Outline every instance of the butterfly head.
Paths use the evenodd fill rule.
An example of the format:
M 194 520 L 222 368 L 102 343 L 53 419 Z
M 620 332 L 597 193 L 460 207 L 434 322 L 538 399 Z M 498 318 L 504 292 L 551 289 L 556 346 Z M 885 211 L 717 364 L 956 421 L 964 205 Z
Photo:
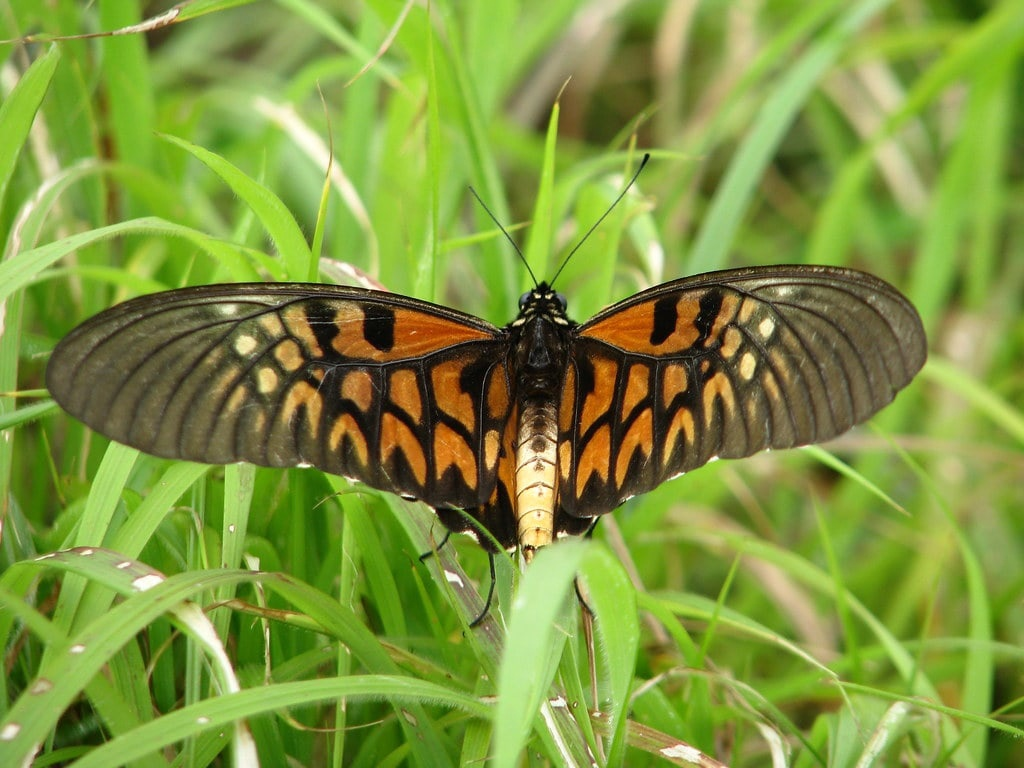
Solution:
M 542 282 L 535 287 L 521 296 L 519 302 L 519 314 L 512 326 L 522 325 L 534 319 L 543 319 L 558 325 L 569 326 L 574 324 L 566 316 L 567 301 L 565 296 L 551 288 L 549 284 Z

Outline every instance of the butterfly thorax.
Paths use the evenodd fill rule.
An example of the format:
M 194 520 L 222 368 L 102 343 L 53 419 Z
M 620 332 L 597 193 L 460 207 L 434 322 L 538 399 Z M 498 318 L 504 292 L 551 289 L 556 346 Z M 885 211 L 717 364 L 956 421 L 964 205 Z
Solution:
M 558 403 L 568 361 L 573 323 L 565 316 L 565 298 L 543 283 L 520 299 L 520 315 L 509 327 L 512 337 L 516 376 L 515 388 L 518 413 L 517 434 L 515 442 L 516 467 L 515 476 L 515 512 L 519 545 L 527 562 L 537 549 L 551 543 L 554 536 L 555 511 L 557 506 L 557 471 Z

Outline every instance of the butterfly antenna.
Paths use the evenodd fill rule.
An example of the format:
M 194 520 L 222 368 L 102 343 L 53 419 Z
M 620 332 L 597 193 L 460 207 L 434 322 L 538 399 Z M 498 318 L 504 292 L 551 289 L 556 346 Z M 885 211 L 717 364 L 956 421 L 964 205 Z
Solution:
M 592 234 L 625 196 L 637 180 L 650 158 L 650 153 L 645 153 L 641 161 L 639 166 L 630 180 L 624 187 L 617 197 L 577 243 L 565 258 L 554 275 L 550 280 L 548 284 L 553 286 L 557 278 L 574 255 Z
M 519 246 L 481 197 L 476 191 L 474 187 L 470 186 L 469 190 L 494 223 L 500 230 L 510 244 L 525 266 L 535 286 L 537 286 L 538 282 L 529 264 Z

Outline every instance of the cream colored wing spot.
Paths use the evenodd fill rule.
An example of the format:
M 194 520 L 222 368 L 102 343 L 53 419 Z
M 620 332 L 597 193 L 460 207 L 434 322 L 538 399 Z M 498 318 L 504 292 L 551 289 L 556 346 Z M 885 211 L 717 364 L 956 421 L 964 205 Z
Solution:
M 764 317 L 758 325 L 758 332 L 763 340 L 768 340 L 773 334 L 776 327 L 775 321 L 770 317 Z
M 369 451 L 365 436 L 351 414 L 343 414 L 334 419 L 328 440 L 328 444 L 333 452 L 337 453 L 340 449 L 344 438 L 348 438 L 356 456 L 356 460 L 362 468 L 368 466 L 369 460 Z
M 706 424 L 710 425 L 714 414 L 714 402 L 716 398 L 720 399 L 725 410 L 732 413 L 735 409 L 735 395 L 729 378 L 721 371 L 708 378 L 704 385 L 703 392 L 703 406 Z
M 740 324 L 744 325 L 748 324 L 758 307 L 758 302 L 748 298 L 744 298 L 741 302 L 737 317 Z
M 709 348 L 718 342 L 726 331 L 728 325 L 733 322 L 738 312 L 739 306 L 739 301 L 736 295 L 732 293 L 728 293 L 722 296 L 721 306 L 716 317 L 704 346 Z
M 228 411 L 234 411 L 242 407 L 248 399 L 248 390 L 242 385 L 238 385 L 233 388 L 224 405 L 224 409 Z
M 274 350 L 274 357 L 280 364 L 287 373 L 293 373 L 303 366 L 306 360 L 298 343 L 291 339 L 285 339 L 278 344 Z
M 769 351 L 769 360 L 771 364 L 771 369 L 774 374 L 784 382 L 790 379 L 792 371 L 792 366 L 790 362 L 787 358 L 787 351 L 781 348 L 774 348 Z
M 264 331 L 269 338 L 279 338 L 286 335 L 286 330 L 280 318 L 275 314 L 265 314 L 260 316 L 257 322 L 258 326 Z
M 571 443 L 567 441 L 562 441 L 558 447 L 558 465 L 560 477 L 564 483 L 568 484 L 572 474 L 572 447 Z
M 666 431 L 665 447 L 662 457 L 662 462 L 665 467 L 669 466 L 669 461 L 675 452 L 675 447 L 680 437 L 682 437 L 686 445 L 692 445 L 695 437 L 695 424 L 692 413 L 689 409 L 681 408 L 672 416 Z
M 575 364 L 571 362 L 567 369 L 562 389 L 562 404 L 559 410 L 559 420 L 558 425 L 560 434 L 566 434 L 572 429 L 576 419 L 576 413 L 575 404 L 577 373 Z
M 257 391 L 263 394 L 268 394 L 273 392 L 278 388 L 279 382 L 279 377 L 275 370 L 270 366 L 264 365 L 257 369 L 256 374 Z
M 757 367 L 756 357 L 750 352 L 746 352 L 741 356 L 738 368 L 741 377 L 746 381 L 751 381 L 756 373 Z
M 233 347 L 236 354 L 241 357 L 248 357 L 257 348 L 258 344 L 257 340 L 254 336 L 247 334 L 240 334 L 234 341 Z
M 216 378 L 212 383 L 210 389 L 212 393 L 217 393 L 223 397 L 226 396 L 233 397 L 236 391 L 242 391 L 243 395 L 247 392 L 246 388 L 238 382 L 239 376 L 239 371 L 234 367 L 225 367 L 217 374 Z
M 721 355 L 727 360 L 731 360 L 736 354 L 740 347 L 742 342 L 742 334 L 736 327 L 731 326 L 724 331 L 723 342 L 720 351 Z
M 214 311 L 225 318 L 233 318 L 238 316 L 241 311 L 241 305 L 234 303 L 218 302 L 212 305 L 211 305 Z
M 772 434 L 771 421 L 771 417 L 763 411 L 760 404 L 756 399 L 751 398 L 744 401 L 746 416 L 746 422 L 751 425 L 762 423 L 767 434 Z
M 309 317 L 305 309 L 297 305 L 287 306 L 279 315 L 290 336 L 298 340 L 307 353 L 307 357 L 320 358 L 324 353 L 310 324 Z
M 294 418 L 296 413 L 302 406 L 305 410 L 306 420 L 311 434 L 314 438 L 318 435 L 323 403 L 319 392 L 306 381 L 297 381 L 288 391 L 283 401 L 280 418 L 283 423 L 290 424 Z
M 267 423 L 268 419 L 267 414 L 264 410 L 257 410 L 251 418 L 251 430 L 256 434 L 263 434 L 267 428 Z
M 501 440 L 500 433 L 496 430 L 488 430 L 484 437 L 483 444 L 483 466 L 489 471 L 494 469 L 497 465 L 500 456 Z

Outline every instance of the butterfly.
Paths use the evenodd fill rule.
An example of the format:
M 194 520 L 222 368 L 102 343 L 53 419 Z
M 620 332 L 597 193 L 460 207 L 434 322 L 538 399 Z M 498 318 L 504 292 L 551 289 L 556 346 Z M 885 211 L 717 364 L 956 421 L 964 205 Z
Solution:
M 612 305 L 581 324 L 568 318 L 565 297 L 543 281 L 521 297 L 518 316 L 502 329 L 469 314 L 410 297 L 362 288 L 292 283 L 205 285 L 142 296 L 106 310 L 72 331 L 56 346 L 46 371 L 47 386 L 61 407 L 99 433 L 155 456 L 214 464 L 245 462 L 272 467 L 310 466 L 430 505 L 449 531 L 473 534 L 488 552 L 520 549 L 526 560 L 557 538 L 587 533 L 601 516 L 635 496 L 711 461 L 829 440 L 874 414 L 909 383 L 926 359 L 926 337 L 916 309 L 892 285 L 860 271 L 816 266 L 775 266 L 704 273 L 653 287 Z

